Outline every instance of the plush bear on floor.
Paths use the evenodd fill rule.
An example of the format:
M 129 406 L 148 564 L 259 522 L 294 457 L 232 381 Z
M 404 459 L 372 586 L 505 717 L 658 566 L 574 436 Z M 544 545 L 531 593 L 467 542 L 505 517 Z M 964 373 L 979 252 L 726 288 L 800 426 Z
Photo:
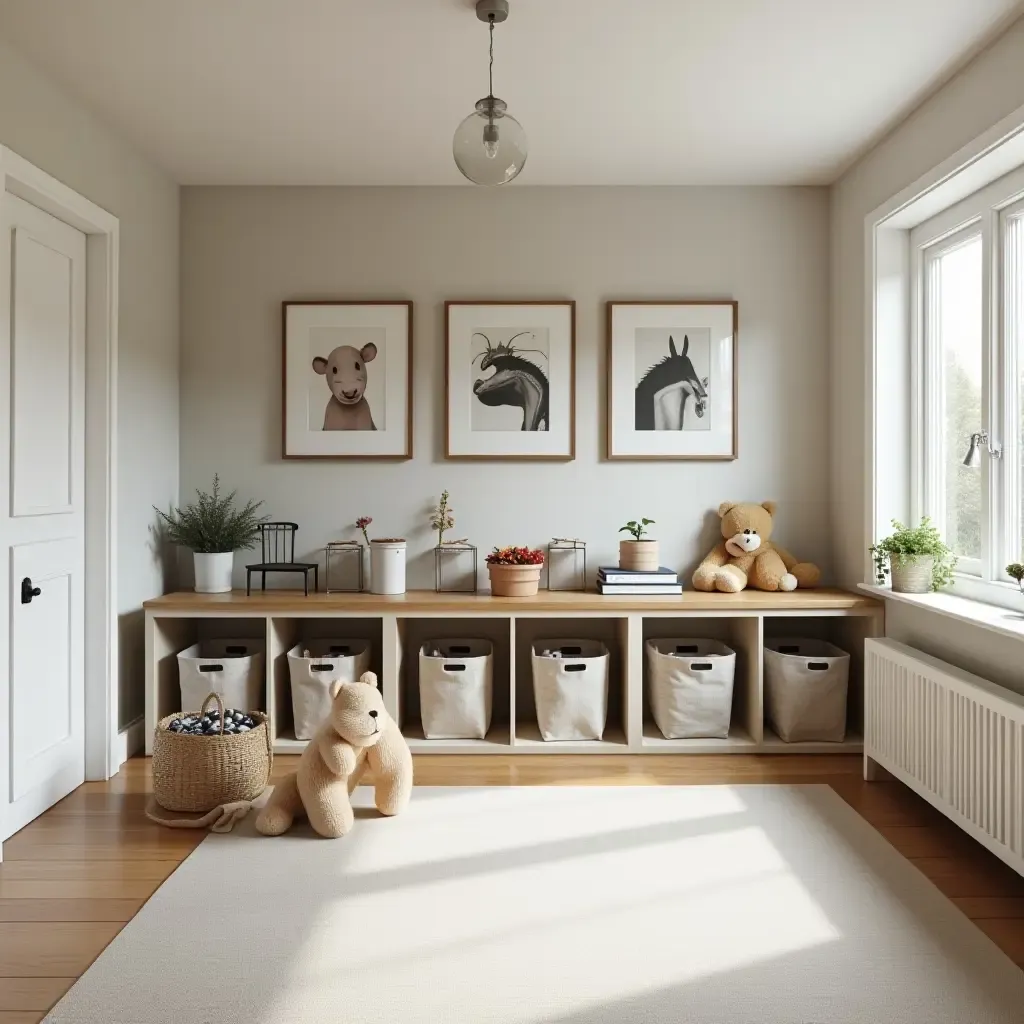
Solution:
M 315 832 L 327 838 L 342 837 L 350 831 L 355 820 L 350 796 L 368 767 L 374 775 L 376 808 L 384 815 L 395 815 L 406 807 L 410 798 L 413 780 L 413 764 L 408 746 L 397 725 L 386 711 L 373 672 L 366 672 L 358 682 L 336 682 L 331 686 L 332 710 L 301 755 L 298 769 L 280 782 L 254 824 L 258 831 L 269 836 L 281 835 L 290 828 L 295 817 L 305 814 Z
M 694 574 L 693 585 L 698 591 L 736 593 L 749 586 L 766 591 L 792 591 L 798 587 L 809 588 L 817 586 L 821 571 L 812 563 L 798 561 L 789 553 L 771 541 L 775 503 L 767 500 L 762 505 L 726 502 L 719 506 L 722 540 L 703 561 Z

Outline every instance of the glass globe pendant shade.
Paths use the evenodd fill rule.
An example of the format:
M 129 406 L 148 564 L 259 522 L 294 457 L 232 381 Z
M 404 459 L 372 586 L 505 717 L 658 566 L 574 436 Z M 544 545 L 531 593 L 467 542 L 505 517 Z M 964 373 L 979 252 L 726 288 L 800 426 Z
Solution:
M 457 127 L 453 141 L 453 155 L 457 166 L 464 176 L 474 183 L 489 186 L 505 184 L 517 176 L 525 164 L 527 156 L 527 140 L 523 128 L 515 118 L 508 114 L 505 102 L 492 96 L 477 101 L 476 110 Z

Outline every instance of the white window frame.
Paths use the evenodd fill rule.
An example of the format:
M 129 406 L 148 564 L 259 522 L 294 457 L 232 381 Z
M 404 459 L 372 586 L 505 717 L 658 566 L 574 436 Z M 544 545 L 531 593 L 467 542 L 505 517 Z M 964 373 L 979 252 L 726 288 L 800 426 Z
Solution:
M 1014 550 L 1013 538 L 1022 536 L 1016 486 L 1020 454 L 1020 404 L 1024 397 L 1004 382 L 1020 380 L 1018 369 L 1019 326 L 1009 322 L 1006 298 L 1014 268 L 1007 265 L 1005 240 L 1007 220 L 1024 210 L 1024 168 L 1019 168 L 917 225 L 910 232 L 910 321 L 911 359 L 910 434 L 911 448 L 910 513 L 913 522 L 928 514 L 941 530 L 945 522 L 944 496 L 938 483 L 941 473 L 941 446 L 928 441 L 945 431 L 942 415 L 942 362 L 927 358 L 929 317 L 927 278 L 939 257 L 974 237 L 981 237 L 983 252 L 982 285 L 982 416 L 977 429 L 987 431 L 990 446 L 1001 451 L 997 458 L 983 451 L 980 470 L 985 515 L 982 525 L 982 550 L 980 559 L 961 558 L 952 592 L 974 599 L 991 600 L 1011 582 L 1005 571 L 1006 563 L 1024 559 L 1024 552 Z

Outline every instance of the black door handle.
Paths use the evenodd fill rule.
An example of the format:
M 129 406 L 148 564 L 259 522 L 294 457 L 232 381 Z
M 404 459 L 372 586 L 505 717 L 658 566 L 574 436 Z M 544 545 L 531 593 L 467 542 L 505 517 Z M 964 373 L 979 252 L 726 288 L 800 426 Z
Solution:
M 36 597 L 41 595 L 41 587 L 34 587 L 31 578 L 26 577 L 22 580 L 21 589 L 21 604 L 29 604 Z

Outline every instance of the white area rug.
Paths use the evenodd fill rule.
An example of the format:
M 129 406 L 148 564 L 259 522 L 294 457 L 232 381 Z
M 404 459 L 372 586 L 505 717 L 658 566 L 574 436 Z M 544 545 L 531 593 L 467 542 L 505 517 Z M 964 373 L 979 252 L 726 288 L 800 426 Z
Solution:
M 363 811 L 350 838 L 327 842 L 299 832 L 276 840 L 255 836 L 249 820 L 232 833 L 208 837 L 147 904 L 46 1019 L 61 1024 L 330 1024 L 347 1020 L 364 1024 L 657 1024 L 1019 1024 L 1024 1018 L 1024 974 L 828 787 L 745 787 L 417 789 L 407 814 L 391 820 Z

